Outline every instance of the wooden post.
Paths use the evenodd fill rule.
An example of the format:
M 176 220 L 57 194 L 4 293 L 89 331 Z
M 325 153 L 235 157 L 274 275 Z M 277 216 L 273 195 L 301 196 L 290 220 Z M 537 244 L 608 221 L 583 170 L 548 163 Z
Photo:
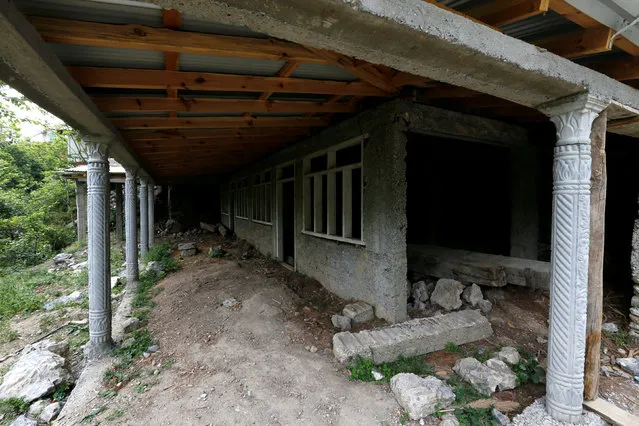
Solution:
M 605 146 L 607 122 L 607 114 L 604 109 L 594 121 L 591 133 L 592 159 L 591 186 L 590 241 L 588 280 L 588 292 L 586 342 L 586 352 L 584 378 L 584 398 L 588 401 L 595 400 L 598 396 L 598 390 L 600 371 L 600 358 L 601 336 L 603 291 L 603 275 L 605 220 L 606 188 L 607 183 Z

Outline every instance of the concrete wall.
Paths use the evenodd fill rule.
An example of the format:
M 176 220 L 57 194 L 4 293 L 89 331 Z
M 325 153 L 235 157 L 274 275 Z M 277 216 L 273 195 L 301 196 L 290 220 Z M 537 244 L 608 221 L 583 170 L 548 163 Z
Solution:
M 406 149 L 405 124 L 401 118 L 408 103 L 393 101 L 343 122 L 291 147 L 287 148 L 256 163 L 234 175 L 233 180 L 271 169 L 275 181 L 275 166 L 294 161 L 295 165 L 295 250 L 296 270 L 320 281 L 325 288 L 346 299 L 363 300 L 375 306 L 377 316 L 395 322 L 406 319 L 406 282 L 407 270 L 406 247 L 406 174 L 405 165 Z M 363 245 L 336 241 L 303 233 L 303 160 L 306 156 L 362 135 L 366 135 L 363 152 Z M 265 225 L 251 221 L 251 191 L 249 191 L 249 220 L 235 218 L 235 231 L 239 238 L 246 239 L 263 253 L 276 257 L 277 244 L 275 185 L 271 191 L 273 225 Z

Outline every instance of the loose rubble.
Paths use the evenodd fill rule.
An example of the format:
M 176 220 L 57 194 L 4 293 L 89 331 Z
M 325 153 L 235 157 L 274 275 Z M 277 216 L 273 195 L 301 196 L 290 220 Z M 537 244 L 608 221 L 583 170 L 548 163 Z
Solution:
M 351 318 L 347 317 L 348 316 L 338 315 L 336 314 L 331 317 L 331 320 L 334 327 L 340 330 L 345 331 L 351 330 L 352 325 L 351 322 Z
M 183 243 L 178 245 L 178 249 L 180 252 L 181 256 L 186 257 L 188 257 L 196 255 L 198 250 L 197 251 L 197 246 L 195 242 L 189 242 L 187 243 Z
M 444 409 L 450 407 L 455 400 L 455 395 L 452 388 L 439 379 L 431 376 L 423 378 L 411 373 L 401 373 L 392 377 L 391 382 L 391 389 L 397 401 L 406 411 L 412 420 L 416 420 L 430 415 L 439 409 Z
M 350 318 L 353 324 L 366 322 L 372 320 L 375 316 L 373 307 L 363 302 L 359 301 L 354 303 L 346 305 L 342 312 L 344 316 Z
M 565 426 L 566 423 L 557 421 L 551 418 L 550 416 L 546 411 L 545 402 L 545 398 L 540 398 L 513 419 L 512 424 L 514 426 Z M 597 415 L 591 412 L 584 412 L 581 421 L 575 424 L 583 426 L 605 426 L 607 423 Z
M 615 363 L 625 371 L 633 376 L 639 376 L 639 357 L 634 357 L 630 358 L 617 358 Z
M 477 306 L 483 299 L 483 294 L 480 287 L 476 284 L 471 284 L 470 286 L 466 287 L 463 291 L 462 295 L 463 299 L 473 307 Z
M 519 353 L 517 349 L 513 347 L 505 346 L 507 347 L 502 347 L 500 351 L 495 353 L 492 357 L 502 361 L 512 366 L 516 365 L 520 362 L 521 358 Z
M 60 413 L 63 407 L 63 404 L 59 402 L 54 403 L 50 404 L 46 407 L 44 409 L 40 415 L 39 420 L 44 423 L 49 423 L 56 419 Z
M 124 334 L 127 334 L 132 332 L 136 330 L 140 327 L 140 321 L 139 319 L 135 317 L 131 317 L 126 320 L 123 325 L 123 330 Z
M 70 303 L 80 303 L 84 298 L 84 294 L 80 291 L 75 291 L 68 295 L 60 297 L 52 301 L 45 304 L 44 309 L 48 311 L 54 310 L 60 306 Z
M 441 307 L 447 311 L 450 311 L 458 309 L 462 306 L 462 302 L 460 298 L 465 288 L 461 282 L 450 279 L 439 279 L 430 298 L 430 302 Z
M 479 392 L 489 396 L 497 390 L 501 391 L 514 389 L 516 386 L 516 376 L 504 362 L 496 359 L 491 359 L 482 364 L 476 358 L 469 357 L 458 360 L 452 370 L 458 374 L 461 378 L 468 382 Z

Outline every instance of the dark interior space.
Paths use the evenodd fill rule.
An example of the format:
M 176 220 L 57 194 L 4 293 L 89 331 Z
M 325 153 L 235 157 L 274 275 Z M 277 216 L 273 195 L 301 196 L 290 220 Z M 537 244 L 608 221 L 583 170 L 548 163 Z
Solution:
M 214 184 L 185 185 L 166 185 L 162 187 L 162 192 L 157 196 L 156 203 L 156 222 L 162 223 L 171 218 L 179 222 L 184 230 L 192 228 L 199 228 L 199 222 L 205 222 L 214 224 L 220 222 L 220 205 L 219 186 Z
M 508 172 L 508 149 L 490 145 L 416 134 L 407 134 L 407 218 L 408 222 L 407 239 L 408 244 L 427 244 L 508 256 L 510 247 L 510 202 Z

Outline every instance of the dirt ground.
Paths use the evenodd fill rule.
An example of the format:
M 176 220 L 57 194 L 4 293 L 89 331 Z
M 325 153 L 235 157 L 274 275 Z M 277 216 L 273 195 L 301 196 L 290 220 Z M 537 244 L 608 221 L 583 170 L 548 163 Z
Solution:
M 347 303 L 323 289 L 316 281 L 295 273 L 272 261 L 260 256 L 248 245 L 211 236 L 198 236 L 196 240 L 201 251 L 197 256 L 181 259 L 182 269 L 158 283 L 148 327 L 160 347 L 159 351 L 138 362 L 139 377 L 122 387 L 116 395 L 101 398 L 98 388 L 84 415 L 97 414 L 89 417 L 85 424 L 160 425 L 299 424 L 381 425 L 399 424 L 402 413 L 387 385 L 349 381 L 347 371 L 333 359 L 331 345 L 334 330 L 329 318 Z M 441 351 L 426 355 L 425 362 L 433 365 L 438 376 L 446 379 L 458 358 L 508 345 L 517 347 L 537 356 L 541 365 L 545 365 L 548 328 L 548 294 L 511 286 L 499 289 L 482 289 L 495 308 L 488 316 L 495 333 L 491 338 L 461 347 L 459 354 Z M 544 384 L 529 384 L 512 391 L 494 393 L 493 398 L 472 402 L 471 407 L 484 408 L 493 405 L 511 417 L 545 394 Z M 639 414 L 639 385 L 630 377 L 601 377 L 600 395 L 634 414 Z M 604 303 L 604 320 L 626 327 L 625 310 L 616 296 L 607 294 Z M 633 348 L 620 346 L 605 336 L 603 340 L 608 365 L 614 365 L 614 356 L 624 356 L 619 350 L 630 352 Z M 25 336 L 38 335 L 39 316 L 35 315 L 19 326 Z M 232 255 L 219 259 L 207 257 L 208 247 L 221 245 Z M 384 321 L 377 320 L 357 328 L 369 328 L 384 325 Z M 231 297 L 240 303 L 234 307 L 222 306 Z M 79 417 L 59 424 L 77 424 Z
M 293 424 L 316 424 L 371 425 L 398 423 L 400 412 L 394 399 L 385 386 L 350 382 L 343 368 L 334 361 L 330 347 L 332 331 L 329 327 L 331 310 L 343 302 L 301 277 L 266 259 L 212 259 L 203 253 L 185 260 L 182 270 L 169 276 L 158 285 L 164 290 L 154 299 L 157 304 L 149 320 L 149 329 L 159 342 L 160 350 L 143 361 L 151 372 L 159 365 L 175 363 L 156 376 L 156 382 L 137 394 L 135 383 L 124 388 L 108 404 L 108 409 L 95 419 L 102 423 L 111 414 L 110 424 L 207 425 L 252 424 L 284 425 Z M 241 302 L 237 308 L 223 307 L 222 302 L 231 297 Z M 293 279 L 303 299 L 287 285 L 287 279 Z M 120 418 L 112 418 L 120 409 Z M 203 251 L 210 244 L 200 244 Z M 241 258 L 241 252 L 236 248 L 235 253 Z M 140 384 L 150 382 L 142 378 Z

